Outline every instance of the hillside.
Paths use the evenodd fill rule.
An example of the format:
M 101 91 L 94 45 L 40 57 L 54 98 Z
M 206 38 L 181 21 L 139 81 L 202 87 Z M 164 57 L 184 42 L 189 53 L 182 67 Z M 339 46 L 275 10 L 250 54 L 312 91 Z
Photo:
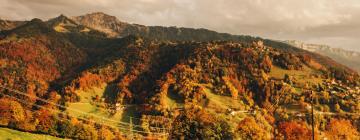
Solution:
M 287 43 L 296 47 L 313 52 L 326 56 L 330 57 L 332 59 L 349 67 L 357 71 L 358 72 L 360 72 L 360 61 L 359 63 L 360 57 L 360 53 L 358 52 L 350 51 L 339 48 L 333 48 L 329 46 L 325 45 L 310 44 L 306 44 L 298 41 L 284 41 Z
M 4 20 L 0 19 L 0 31 L 5 30 L 9 30 L 24 24 L 27 22 L 23 21 L 14 21 Z
M 202 29 L 144 26 L 119 21 L 114 17 L 99 13 L 88 14 L 88 15 L 70 18 L 63 15 L 46 21 L 35 19 L 12 29 L 0 32 L 0 126 L 31 132 L 42 133 L 64 138 L 81 139 L 241 139 L 311 139 L 311 106 L 316 114 L 315 137 L 335 139 L 341 137 L 348 139 L 359 139 L 360 120 L 359 122 L 360 77 L 356 72 L 324 56 L 294 47 L 285 43 L 254 37 L 225 34 Z

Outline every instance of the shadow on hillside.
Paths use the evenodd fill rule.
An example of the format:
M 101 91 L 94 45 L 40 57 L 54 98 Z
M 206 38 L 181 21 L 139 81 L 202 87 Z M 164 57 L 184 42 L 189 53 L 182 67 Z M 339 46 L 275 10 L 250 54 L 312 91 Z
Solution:
M 103 94 L 104 99 L 105 97 L 105 102 L 110 103 L 115 103 L 116 98 L 117 94 L 115 94 L 116 92 L 116 84 L 110 84 L 108 85 L 107 85 Z

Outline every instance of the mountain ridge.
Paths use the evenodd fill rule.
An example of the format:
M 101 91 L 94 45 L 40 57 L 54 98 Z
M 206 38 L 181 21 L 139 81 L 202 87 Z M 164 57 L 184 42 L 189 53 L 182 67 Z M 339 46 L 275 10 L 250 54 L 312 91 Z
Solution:
M 0 18 L 0 31 L 5 30 L 9 30 L 21 25 L 25 23 L 27 21 L 16 21 L 4 20 Z
M 105 29 L 113 34 L 109 36 L 115 37 L 114 36 L 115 33 L 118 36 L 137 35 L 148 38 L 160 40 L 179 41 L 203 41 L 218 40 L 237 41 L 241 41 L 250 42 L 259 40 L 263 40 L 266 45 L 275 44 L 271 46 L 279 46 L 278 48 L 285 50 L 289 50 L 294 49 L 293 51 L 297 53 L 302 51 L 292 48 L 292 45 L 287 46 L 286 47 L 287 43 L 283 44 L 280 40 L 279 42 L 267 39 L 262 39 L 258 37 L 254 37 L 243 35 L 233 35 L 226 33 L 220 33 L 213 31 L 201 28 L 197 29 L 180 27 L 181 28 L 173 27 L 151 26 L 147 26 L 135 24 L 131 24 L 124 22 L 120 22 L 116 17 L 105 14 L 106 13 L 95 13 L 95 15 L 100 15 L 100 17 L 110 17 L 111 23 L 117 23 L 123 26 L 116 26 L 115 30 L 110 27 L 112 26 L 104 26 Z M 77 21 L 78 23 L 87 25 L 96 26 L 96 23 L 81 23 L 81 21 Z M 335 63 L 330 60 L 320 60 L 325 64 Z M 91 16 L 91 13 L 81 17 Z M 316 58 L 314 53 L 313 57 Z M 119 30 L 117 29 L 122 28 Z M 118 24 L 113 24 L 116 25 Z M 342 61 L 337 61 L 340 62 Z
M 355 70 L 359 73 L 360 71 L 360 62 L 357 60 L 360 60 L 360 52 L 345 50 L 341 48 L 334 48 L 330 46 L 326 45 L 313 44 L 309 44 L 298 41 L 292 40 L 288 40 L 290 41 L 284 41 L 284 42 L 299 48 L 313 52 L 326 56 L 327 56 L 333 59 L 338 62 L 340 62 L 345 65 Z
M 114 16 L 108 15 L 102 12 L 96 12 L 92 13 L 79 16 L 70 17 L 70 18 L 64 15 L 60 15 L 59 17 L 65 18 L 70 21 L 78 24 L 76 29 L 72 27 L 68 30 L 78 30 L 75 32 L 87 32 L 91 31 L 93 35 L 95 30 L 105 33 L 109 37 L 122 37 L 130 35 L 142 36 L 147 38 L 160 40 L 179 41 L 192 41 L 190 40 L 199 41 L 222 40 L 235 41 L 246 41 L 250 42 L 255 41 L 260 39 L 264 41 L 265 44 L 272 44 L 277 41 L 267 40 L 256 37 L 237 35 L 233 35 L 225 33 L 220 33 L 202 28 L 198 29 L 179 27 L 181 28 L 173 27 L 151 26 L 147 26 L 136 24 L 131 24 L 126 22 L 122 22 Z M 320 51 L 313 51 L 310 49 L 304 49 L 304 47 L 300 47 L 297 45 L 293 46 L 304 50 L 327 56 L 340 62 L 345 62 L 345 66 L 350 67 L 358 72 L 360 68 L 357 65 L 356 61 L 351 61 L 347 60 L 341 56 L 332 56 L 335 54 L 323 53 Z M 288 43 L 287 41 L 278 41 L 278 42 L 286 44 L 279 44 L 276 46 L 284 46 L 283 50 L 284 49 L 290 50 L 294 44 Z M 67 29 L 61 26 L 55 27 L 56 28 L 63 31 L 67 31 Z M 346 55 L 355 55 L 358 53 L 346 52 L 345 56 Z M 328 60 L 321 60 L 321 62 L 328 63 L 334 63 Z M 51 20 L 55 19 L 49 19 L 48 23 L 52 25 Z M 299 50 L 294 50 L 294 52 L 299 52 Z M 86 27 L 79 27 L 79 25 L 84 26 Z M 337 50 L 331 49 L 332 52 Z M 289 46 L 284 45 L 289 44 Z

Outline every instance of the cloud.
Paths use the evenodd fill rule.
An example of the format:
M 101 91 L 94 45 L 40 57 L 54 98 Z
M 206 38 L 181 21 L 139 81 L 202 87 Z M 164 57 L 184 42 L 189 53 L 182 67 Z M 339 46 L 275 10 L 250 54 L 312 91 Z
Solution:
M 8 19 L 28 20 L 34 17 L 46 19 L 62 14 L 74 16 L 97 11 L 101 11 L 116 16 L 121 20 L 134 23 L 149 25 L 180 26 L 212 29 L 221 32 L 227 32 L 235 34 L 245 34 L 277 39 L 294 39 L 332 45 L 339 47 L 344 46 L 354 50 L 358 48 L 360 32 L 360 1 L 356 0 L 251 0 L 0 0 L 0 17 Z

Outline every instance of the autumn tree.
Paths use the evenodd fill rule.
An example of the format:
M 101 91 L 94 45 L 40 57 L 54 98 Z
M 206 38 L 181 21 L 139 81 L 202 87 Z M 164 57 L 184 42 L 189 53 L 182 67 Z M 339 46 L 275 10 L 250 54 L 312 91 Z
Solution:
M 341 119 L 331 119 L 326 128 L 326 132 L 325 132 L 327 136 L 330 140 L 336 140 L 340 139 L 347 140 L 354 140 L 360 138 L 359 132 L 357 130 L 351 123 L 349 120 Z
M 75 132 L 73 137 L 76 139 L 92 139 L 90 140 L 98 139 L 98 135 L 97 131 L 93 126 L 85 124 L 77 124 L 75 127 Z
M 266 54 L 263 58 L 261 63 L 260 64 L 265 71 L 266 72 L 270 72 L 270 71 L 273 66 L 273 64 L 271 58 L 267 55 Z
M 57 135 L 57 129 L 56 131 L 57 124 L 57 120 L 56 116 L 54 116 L 53 112 L 50 111 L 46 109 L 41 109 L 37 111 L 36 112 L 35 116 L 36 120 L 37 124 L 38 122 L 37 128 L 36 126 L 37 131 L 44 133 L 48 133 L 53 135 Z
M 213 115 L 208 113 L 204 110 L 196 107 L 186 107 L 185 112 L 184 112 L 176 118 L 176 119 L 173 124 L 173 128 L 171 133 L 172 139 L 178 139 L 176 138 L 185 139 L 231 139 L 232 135 L 230 131 L 230 126 L 224 121 L 218 118 L 217 118 Z M 193 106 L 195 105 L 190 105 Z
M 17 123 L 24 121 L 26 116 L 25 117 L 25 112 L 21 104 L 16 101 L 7 98 L 3 98 L 1 99 L 0 100 L 0 116 L 1 116 L 0 120 L 0 124 L 3 125 L 8 125 L 10 122 Z
M 303 122 L 290 121 L 288 122 L 280 122 L 279 126 L 278 127 L 279 131 L 283 138 L 288 139 L 286 140 L 291 140 L 308 139 L 312 139 L 312 134 L 311 130 L 307 128 L 306 124 Z
M 334 106 L 335 111 L 340 113 L 344 111 L 342 110 L 340 105 L 338 104 L 340 103 L 336 103 Z
M 240 138 L 241 139 L 252 139 L 265 140 L 270 139 L 270 134 L 263 128 L 259 125 L 253 117 L 248 117 L 244 119 L 239 123 L 237 128 L 235 132 L 236 137 Z
M 239 94 L 239 92 L 235 86 L 234 86 L 229 77 L 224 77 L 226 76 L 222 77 L 223 81 L 224 81 L 226 86 L 227 86 L 227 88 L 229 91 L 232 97 L 232 98 L 237 99 Z
M 66 138 L 70 138 L 74 136 L 75 134 L 76 129 L 75 128 L 75 124 L 72 123 L 72 121 L 65 120 L 67 121 L 63 121 L 58 123 L 58 127 L 59 135 Z
M 87 90 L 93 87 L 93 86 L 97 87 L 101 85 L 102 84 L 102 80 L 99 75 L 90 73 L 91 72 L 86 72 L 82 73 L 81 77 L 80 77 L 72 84 L 75 84 L 76 88 L 82 90 Z
M 101 127 L 99 131 L 99 139 L 104 140 L 111 140 L 115 139 L 115 135 L 111 132 L 113 131 L 111 131 L 107 128 L 105 127 Z

